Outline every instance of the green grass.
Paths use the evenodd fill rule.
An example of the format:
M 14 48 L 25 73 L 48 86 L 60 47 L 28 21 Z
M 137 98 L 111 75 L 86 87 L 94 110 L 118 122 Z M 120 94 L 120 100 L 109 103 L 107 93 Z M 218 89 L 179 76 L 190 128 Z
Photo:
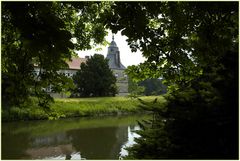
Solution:
M 134 114 L 138 113 L 142 113 L 146 112 L 137 106 L 141 103 L 137 99 L 133 99 L 128 97 L 97 97 L 95 98 L 55 98 L 55 102 L 51 105 L 50 110 L 46 113 L 42 108 L 37 106 L 37 102 L 34 97 L 31 101 L 22 107 L 21 108 L 17 107 L 13 107 L 8 111 L 2 111 L 2 121 L 23 120 L 36 120 L 53 119 L 64 118 L 77 117 L 92 116 L 115 115 Z M 142 100 L 150 102 L 154 100 L 157 97 L 160 107 L 165 101 L 162 96 L 144 96 L 145 97 L 140 97 Z

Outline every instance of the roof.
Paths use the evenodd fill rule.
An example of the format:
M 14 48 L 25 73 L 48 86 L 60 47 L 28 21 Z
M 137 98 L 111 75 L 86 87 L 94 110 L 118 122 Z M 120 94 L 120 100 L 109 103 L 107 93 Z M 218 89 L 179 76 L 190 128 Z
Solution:
M 85 63 L 87 59 L 88 58 L 72 58 L 72 61 L 67 61 L 67 63 L 69 67 L 69 69 L 74 69 L 79 70 L 80 68 L 81 63 Z
M 113 40 L 110 44 L 111 47 L 117 47 L 115 40 L 114 42 Z

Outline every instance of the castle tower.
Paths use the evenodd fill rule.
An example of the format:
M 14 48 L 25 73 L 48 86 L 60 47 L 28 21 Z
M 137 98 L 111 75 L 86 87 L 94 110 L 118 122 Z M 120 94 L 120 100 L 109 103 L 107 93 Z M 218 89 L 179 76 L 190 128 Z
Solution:
M 128 80 L 127 76 L 124 72 L 124 70 L 127 68 L 121 63 L 120 56 L 120 52 L 118 47 L 115 41 L 114 40 L 114 35 L 112 38 L 112 43 L 111 41 L 109 48 L 108 46 L 108 50 L 107 57 L 106 57 L 109 61 L 108 63 L 110 68 L 113 72 L 115 75 L 117 79 L 117 83 L 116 83 L 118 87 L 119 93 L 119 95 L 127 95 L 128 93 Z
M 112 69 L 126 69 L 124 65 L 123 66 L 120 59 L 120 55 L 119 48 L 117 46 L 116 42 L 114 40 L 114 35 L 112 38 L 112 41 L 109 47 L 108 48 L 107 59 L 109 59 L 109 67 Z

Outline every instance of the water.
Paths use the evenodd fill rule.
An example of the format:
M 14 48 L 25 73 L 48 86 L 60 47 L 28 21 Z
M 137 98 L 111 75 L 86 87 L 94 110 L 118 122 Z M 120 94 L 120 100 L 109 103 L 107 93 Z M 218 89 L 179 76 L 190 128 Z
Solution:
M 136 120 L 148 119 L 150 116 L 125 116 L 123 117 L 111 117 L 91 118 L 71 119 L 67 119 L 52 121 L 36 121 L 22 122 L 2 123 L 2 159 L 79 159 L 120 159 L 129 153 L 123 148 L 131 146 L 135 143 L 133 138 L 139 137 L 134 131 L 139 129 Z

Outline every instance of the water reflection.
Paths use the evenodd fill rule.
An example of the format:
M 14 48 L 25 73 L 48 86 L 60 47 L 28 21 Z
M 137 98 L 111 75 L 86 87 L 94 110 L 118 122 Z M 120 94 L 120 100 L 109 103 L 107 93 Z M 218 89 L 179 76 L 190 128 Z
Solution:
M 140 129 L 140 127 L 136 125 L 135 126 L 134 125 L 132 129 L 131 126 L 128 126 L 128 140 L 122 145 L 121 150 L 119 154 L 119 156 L 120 154 L 119 159 L 122 159 L 123 157 L 128 155 L 128 151 L 124 148 L 130 147 L 137 142 L 134 141 L 135 138 L 139 138 L 141 136 L 137 134 L 136 131 Z
M 146 119 L 150 116 L 132 116 L 130 117 L 112 117 L 93 119 L 70 119 L 54 121 L 25 122 L 15 123 L 2 123 L 2 159 L 67 159 L 76 160 L 85 159 L 118 159 L 128 154 L 124 148 L 133 145 L 135 137 L 140 137 L 133 131 L 139 129 L 137 125 L 136 120 Z

